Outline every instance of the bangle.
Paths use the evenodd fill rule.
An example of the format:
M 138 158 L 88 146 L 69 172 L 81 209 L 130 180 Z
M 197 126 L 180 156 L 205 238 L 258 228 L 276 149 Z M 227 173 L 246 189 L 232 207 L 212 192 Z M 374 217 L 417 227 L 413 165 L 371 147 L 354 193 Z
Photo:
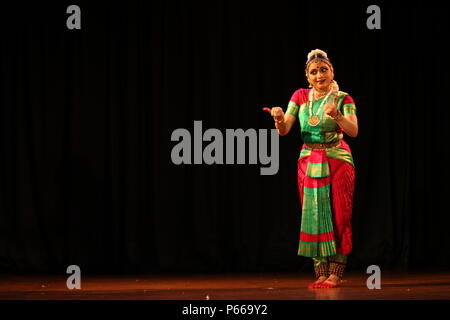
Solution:
M 335 117 L 331 117 L 336 121 L 342 120 L 340 119 L 343 117 L 342 113 L 338 110 L 337 115 Z
M 277 122 L 278 124 L 284 122 L 284 119 L 280 120 L 274 120 L 276 124 Z

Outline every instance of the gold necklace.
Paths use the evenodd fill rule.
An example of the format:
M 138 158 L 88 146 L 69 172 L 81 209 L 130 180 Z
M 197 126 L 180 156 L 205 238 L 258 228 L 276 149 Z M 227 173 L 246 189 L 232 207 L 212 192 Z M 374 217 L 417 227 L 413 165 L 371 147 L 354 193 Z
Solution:
M 321 98 L 327 94 L 329 90 L 326 90 L 322 92 L 318 92 L 315 88 L 314 91 L 315 100 L 317 100 Z
M 331 93 L 333 91 L 331 87 L 330 89 L 323 100 L 316 112 L 316 115 L 313 115 L 312 112 L 312 102 L 313 90 L 310 91 L 309 98 L 309 114 L 310 118 L 308 121 L 308 122 L 311 126 L 315 126 L 319 124 L 320 122 L 320 118 L 318 117 L 319 113 L 328 97 Z

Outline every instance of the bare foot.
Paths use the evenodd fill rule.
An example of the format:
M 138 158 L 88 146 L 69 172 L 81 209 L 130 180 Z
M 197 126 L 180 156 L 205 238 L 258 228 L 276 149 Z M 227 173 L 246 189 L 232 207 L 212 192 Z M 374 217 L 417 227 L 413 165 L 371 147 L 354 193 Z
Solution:
M 320 276 L 317 280 L 309 285 L 308 288 L 318 288 L 320 284 L 321 284 L 327 280 L 327 277 L 323 276 Z
M 336 276 L 337 275 L 332 274 L 326 280 L 321 283 L 320 284 L 320 288 L 333 288 L 338 287 L 341 281 L 340 277 Z

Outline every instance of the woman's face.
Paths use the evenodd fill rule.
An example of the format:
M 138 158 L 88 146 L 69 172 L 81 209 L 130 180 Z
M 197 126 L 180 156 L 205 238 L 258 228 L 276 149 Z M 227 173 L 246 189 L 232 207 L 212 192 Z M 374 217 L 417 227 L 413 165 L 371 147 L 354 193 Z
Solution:
M 316 62 L 312 62 L 308 67 L 307 74 L 307 80 L 316 90 L 321 91 L 327 90 L 334 78 L 334 74 L 329 65 L 321 61 Z

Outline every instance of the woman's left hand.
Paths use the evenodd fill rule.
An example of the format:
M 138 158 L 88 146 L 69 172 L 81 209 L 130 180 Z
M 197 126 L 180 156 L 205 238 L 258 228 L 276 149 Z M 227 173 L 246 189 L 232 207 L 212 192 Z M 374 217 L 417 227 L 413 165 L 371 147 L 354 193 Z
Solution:
M 336 101 L 337 95 L 336 95 L 333 100 L 333 103 L 328 102 L 325 104 L 324 111 L 326 114 L 332 117 L 334 117 L 336 116 L 338 111 L 337 112 Z

